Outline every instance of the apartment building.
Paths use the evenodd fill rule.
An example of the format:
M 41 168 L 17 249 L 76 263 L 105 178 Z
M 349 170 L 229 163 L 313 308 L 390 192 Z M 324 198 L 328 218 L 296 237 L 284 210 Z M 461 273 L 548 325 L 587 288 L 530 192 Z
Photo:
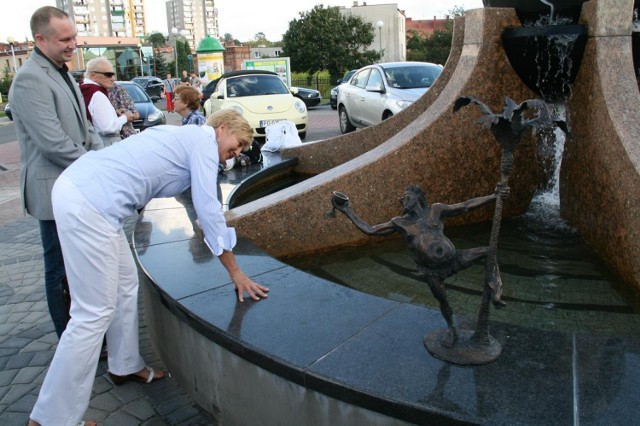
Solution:
M 214 0 L 166 0 L 166 7 L 167 23 L 168 33 L 171 35 L 174 28 L 187 40 L 192 52 L 195 52 L 201 40 L 208 36 L 219 38 L 219 33 L 217 15 L 217 11 L 214 6 Z
M 351 15 L 360 17 L 363 21 L 371 23 L 374 28 L 374 40 L 369 49 L 382 52 L 381 62 L 387 62 L 402 61 L 406 60 L 406 19 L 405 12 L 399 9 L 397 3 L 369 5 L 365 2 L 361 4 L 357 1 L 353 1 L 352 7 L 348 8 L 344 7 L 340 8 L 340 13 L 344 15 Z
M 146 33 L 146 24 L 144 10 L 144 0 L 56 0 L 56 6 L 68 13 L 76 25 L 79 36 L 92 37 L 143 37 Z

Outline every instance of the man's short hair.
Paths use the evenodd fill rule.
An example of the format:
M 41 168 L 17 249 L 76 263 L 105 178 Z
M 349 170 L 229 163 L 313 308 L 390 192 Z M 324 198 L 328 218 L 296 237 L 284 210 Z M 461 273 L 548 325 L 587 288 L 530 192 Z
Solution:
M 181 101 L 187 105 L 190 110 L 196 110 L 200 108 L 200 94 L 194 87 L 190 86 L 178 86 L 174 91 L 174 97 L 180 97 Z
M 69 18 L 69 15 L 64 11 L 52 6 L 45 6 L 36 10 L 33 14 L 30 20 L 30 27 L 33 39 L 35 40 L 37 34 L 41 34 L 48 37 L 52 31 L 50 24 L 51 18 L 55 18 L 62 19 Z

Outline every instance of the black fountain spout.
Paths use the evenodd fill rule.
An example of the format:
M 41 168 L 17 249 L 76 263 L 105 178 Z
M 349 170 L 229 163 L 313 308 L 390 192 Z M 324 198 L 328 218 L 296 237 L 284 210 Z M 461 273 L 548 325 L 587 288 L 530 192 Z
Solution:
M 587 31 L 585 26 L 577 23 L 584 0 L 483 0 L 485 7 L 511 7 L 515 9 L 521 22 L 525 26 L 505 29 L 502 35 L 502 43 L 510 64 L 524 83 L 547 102 L 555 103 L 564 101 L 571 95 L 571 87 L 577 75 L 587 41 Z

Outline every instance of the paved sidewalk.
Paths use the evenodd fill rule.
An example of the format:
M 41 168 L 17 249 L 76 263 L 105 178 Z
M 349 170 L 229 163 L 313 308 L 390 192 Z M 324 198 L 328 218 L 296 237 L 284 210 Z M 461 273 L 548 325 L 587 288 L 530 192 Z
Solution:
M 23 217 L 19 195 L 19 148 L 17 142 L 0 144 L 0 426 L 25 425 L 55 350 L 58 340 L 48 313 L 44 289 L 44 267 L 37 221 L 30 217 Z M 89 409 L 84 418 L 97 421 L 101 425 L 125 426 L 144 425 L 216 425 L 215 420 L 200 410 L 182 389 L 170 378 L 148 385 L 132 383 L 116 387 L 106 378 L 107 365 L 104 361 L 99 363 Z M 164 368 L 154 351 L 146 330 L 142 305 L 140 305 L 140 342 L 141 352 L 146 362 L 156 368 Z M 129 222 L 127 227 L 129 236 L 133 222 Z

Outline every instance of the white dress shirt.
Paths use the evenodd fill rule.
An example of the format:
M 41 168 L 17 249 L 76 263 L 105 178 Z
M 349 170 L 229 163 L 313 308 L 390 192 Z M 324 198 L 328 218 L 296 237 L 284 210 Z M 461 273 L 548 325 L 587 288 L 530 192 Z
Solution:
M 215 130 L 209 126 L 175 126 L 166 125 L 153 127 L 100 151 L 93 151 L 84 155 L 65 170 L 64 174 L 70 178 L 89 203 L 101 213 L 117 230 L 121 228 L 123 221 L 156 197 L 172 197 L 191 187 L 192 200 L 207 244 L 215 255 L 220 255 L 225 250 L 231 251 L 236 242 L 235 230 L 227 226 L 217 194 L 217 182 L 219 158 Z

